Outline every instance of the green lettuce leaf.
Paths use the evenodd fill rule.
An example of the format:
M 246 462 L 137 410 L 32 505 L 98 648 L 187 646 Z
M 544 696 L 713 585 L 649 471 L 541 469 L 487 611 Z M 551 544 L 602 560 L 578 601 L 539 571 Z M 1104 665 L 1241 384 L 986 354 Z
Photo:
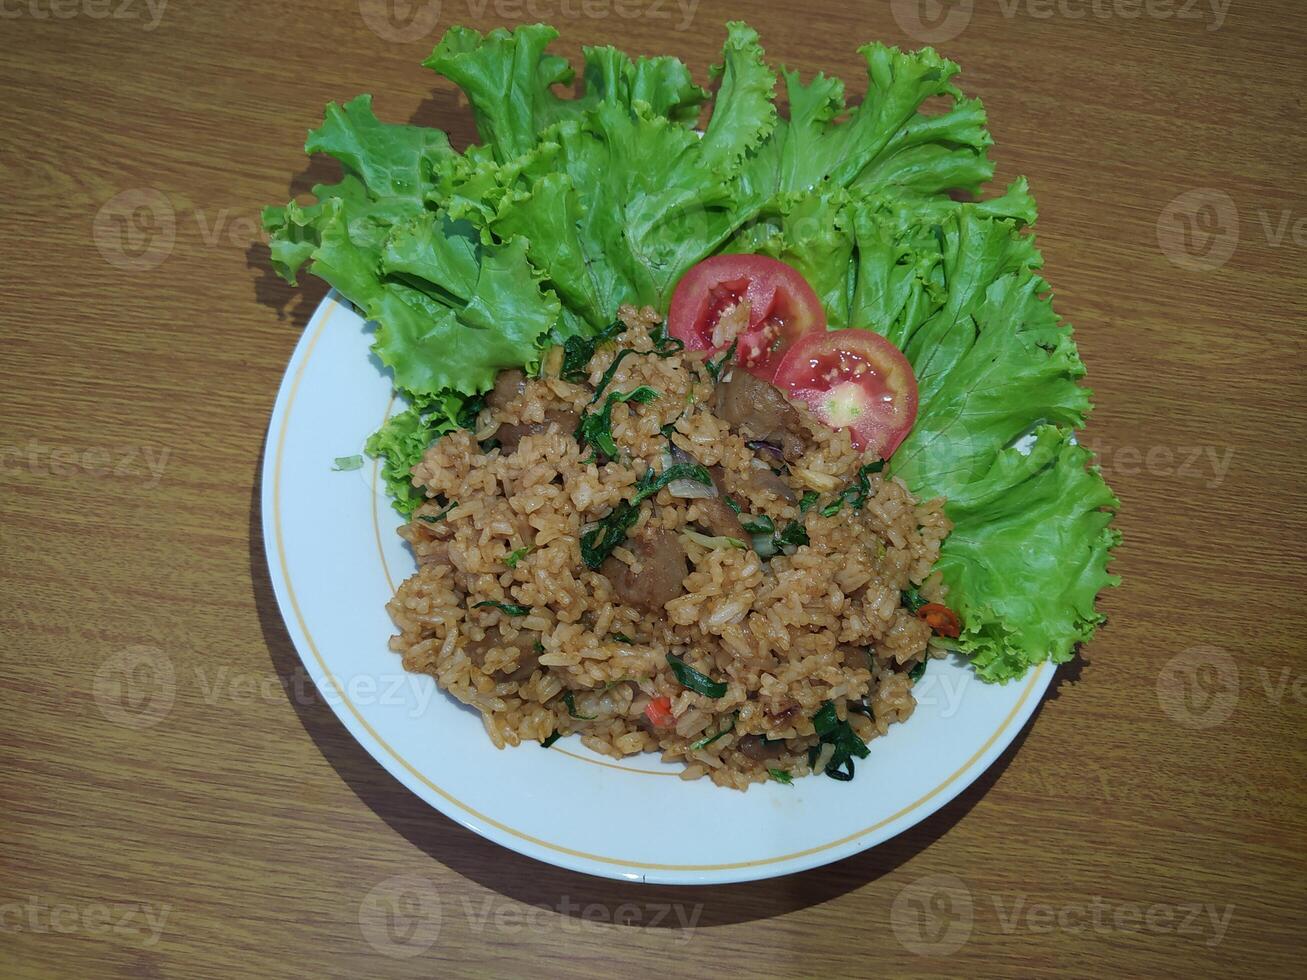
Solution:
M 1109 525 L 1118 502 L 1092 464 L 1092 453 L 1070 441 L 1070 432 L 1051 426 L 1037 428 L 1028 455 L 1012 447 L 999 452 L 988 472 L 968 486 L 964 495 L 949 501 L 947 510 L 958 525 L 947 540 L 936 568 L 950 588 L 950 603 L 965 624 L 959 647 L 970 656 L 977 675 L 988 681 L 1004 682 L 1021 676 L 1031 666 L 1049 658 L 1057 664 L 1071 659 L 1076 644 L 1088 641 L 1104 617 L 1095 610 L 1095 598 L 1102 588 L 1119 584 L 1119 578 L 1105 571 L 1110 551 L 1121 539 Z
M 553 122 L 567 107 L 552 88 L 571 84 L 575 74 L 565 58 L 546 55 L 545 49 L 558 35 L 554 28 L 537 23 L 510 31 L 500 27 L 484 36 L 472 29 L 457 26 L 450 28 L 423 64 L 455 82 L 467 95 L 480 136 L 501 162 L 526 152 L 536 143 L 538 131 Z
M 941 217 L 936 207 L 923 210 L 923 227 L 914 235 L 903 211 L 888 218 L 921 253 L 906 262 L 921 274 L 911 316 L 893 324 L 918 377 L 920 406 L 916 425 L 890 461 L 890 470 L 922 499 L 943 496 L 954 525 L 936 567 L 966 628 L 959 642 L 984 680 L 1007 681 L 1048 658 L 1060 663 L 1072 657 L 1075 644 L 1088 639 L 1101 618 L 1093 611 L 1096 592 L 1116 580 L 1104 571 L 1108 553 L 1118 538 L 1107 528 L 1116 502 L 1098 473 L 1088 468 L 1090 454 L 1070 441 L 1090 410 L 1089 392 L 1077 383 L 1085 372 L 1068 328 L 1054 314 L 1045 281 L 1036 273 L 1042 259 L 1020 219 L 1003 216 L 1004 210 L 1034 216 L 1022 184 L 1009 191 L 1009 209 L 984 209 L 967 203 Z M 1025 456 L 1018 445 L 1033 431 L 1034 443 Z
M 701 163 L 721 178 L 734 173 L 746 153 L 756 148 L 774 130 L 778 116 L 774 101 L 776 77 L 762 59 L 762 49 L 756 31 L 741 22 L 729 22 L 727 26 L 728 35 L 723 50 L 723 62 L 711 68 L 711 76 L 719 82 L 712 114 L 703 135 Z
M 378 323 L 375 349 L 410 405 L 368 441 L 402 513 L 422 500 L 408 473 L 434 438 L 458 425 L 470 425 L 498 369 L 536 365 L 542 345 L 607 326 L 623 302 L 666 309 L 674 286 L 693 264 L 720 250 L 769 254 L 798 268 L 821 298 L 830 326 L 875 329 L 906 353 L 917 375 L 921 403 L 916 425 L 887 467 L 922 499 L 943 496 L 955 527 L 936 566 L 965 625 L 959 644 L 984 680 L 1007 681 L 1043 660 L 1065 661 L 1101 620 L 1093 605 L 1098 590 L 1117 581 L 1105 568 L 1118 536 L 1109 525 L 1117 502 L 1075 437 L 1091 407 L 1071 329 L 1055 314 L 1033 234 L 1036 208 L 1023 179 L 993 198 L 959 202 L 957 191 L 974 196 L 993 174 L 984 110 L 952 83 L 959 67 L 928 48 L 912 53 L 873 43 L 860 49 L 867 68 L 867 95 L 850 108 L 840 79 L 780 71 L 786 113 L 777 112 L 777 80 L 752 29 L 729 23 L 722 62 L 710 70 L 717 89 L 702 135 L 694 131 L 707 96 L 675 58 L 631 58 L 611 47 L 586 48 L 580 89 L 569 95 L 575 70 L 547 49 L 557 33 L 543 24 L 487 33 L 451 28 L 425 63 L 465 90 L 483 143 L 456 154 L 439 131 L 378 123 L 366 96 L 335 107 L 305 146 L 337 157 L 345 172 L 339 184 L 314 188 L 315 201 L 265 211 L 274 265 L 291 282 L 306 264 Z
M 451 27 L 423 64 L 455 82 L 467 95 L 480 136 L 496 161 L 504 163 L 529 152 L 539 142 L 541 132 L 559 121 L 578 119 L 600 102 L 631 105 L 638 101 L 648 106 L 652 113 L 682 125 L 692 125 L 707 94 L 694 83 L 688 70 L 677 58 L 664 57 L 632 59 L 612 47 L 586 48 L 583 91 L 575 98 L 563 98 L 553 90 L 572 83 L 576 74 L 568 61 L 545 50 L 558 35 L 554 28 L 538 24 L 511 29 L 498 28 L 485 35 L 464 27 Z
M 425 213 L 394 229 L 385 245 L 379 266 L 384 278 L 380 291 L 381 300 L 398 295 L 421 316 L 376 316 L 365 297 L 361 304 L 370 318 L 380 321 L 374 351 L 394 372 L 397 383 L 411 394 L 434 394 L 450 390 L 470 395 L 490 389 L 499 370 L 535 364 L 540 346 L 559 321 L 561 306 L 555 294 L 541 289 L 538 275 L 527 262 L 525 241 L 514 238 L 499 246 L 485 246 L 448 231 L 448 226 L 432 214 Z
M 263 216 L 274 268 L 292 284 L 306 263 L 313 274 L 331 284 L 377 326 L 373 350 L 393 372 L 397 388 L 414 406 L 394 417 L 367 441 L 367 452 L 383 459 L 383 474 L 400 513 L 410 513 L 420 500 L 407 473 L 435 437 L 459 424 L 476 393 L 489 389 L 499 369 L 534 364 L 544 340 L 561 338 L 574 328 L 575 317 L 563 313 L 556 295 L 540 287 L 540 275 L 527 263 L 524 241 L 483 244 L 475 228 L 441 216 L 426 201 L 439 175 L 457 160 L 444 133 L 426 128 L 380 123 L 372 112 L 370 96 L 364 95 L 342 106 L 328 105 L 322 127 L 310 133 L 305 151 L 326 153 L 339 160 L 344 174 L 337 184 L 315 186 L 313 203 L 266 208 Z
M 269 236 L 272 262 L 276 271 L 294 285 L 299 271 L 320 244 L 323 224 L 341 215 L 350 223 L 350 239 L 368 256 L 374 259 L 391 227 L 423 209 L 423 198 L 432 173 L 455 158 L 444 132 L 422 127 L 379 123 L 372 111 L 370 95 L 361 95 L 343 106 L 332 103 L 325 108 L 323 126 L 309 133 L 304 149 L 309 154 L 320 152 L 337 158 L 345 174 L 337 184 L 314 186 L 315 203 L 302 206 L 294 202 L 282 207 L 268 207 L 263 210 L 263 225 Z
M 994 173 L 986 151 L 992 143 L 980 102 L 966 99 L 950 80 L 960 69 L 928 48 L 909 53 L 874 42 L 859 49 L 868 69 L 868 89 L 862 103 L 850 111 L 845 103 L 843 82 L 818 73 L 806 86 L 795 71 L 783 72 L 790 118 L 775 125 L 773 135 L 752 158 L 743 176 L 749 198 L 760 208 L 777 194 L 811 191 L 827 184 L 862 192 L 887 191 L 905 197 L 940 195 L 953 190 L 976 192 Z M 945 112 L 927 114 L 921 107 L 936 96 L 948 101 Z
M 362 96 L 343 107 L 328 106 L 323 127 L 309 135 L 305 150 L 324 152 L 339 159 L 345 173 L 340 184 L 315 187 L 316 203 L 264 210 L 273 262 L 290 281 L 307 261 L 312 272 L 337 289 L 378 327 L 373 349 L 394 374 L 397 386 L 411 396 L 434 396 L 447 391 L 469 395 L 488 390 L 499 370 L 534 362 L 541 343 L 559 323 L 561 307 L 556 296 L 540 287 L 538 274 L 527 263 L 525 241 L 483 245 L 470 227 L 438 217 L 425 200 L 436 173 L 454 157 L 443 133 L 418 127 L 381 124 L 372 113 L 370 97 Z
M 426 498 L 425 494 L 412 484 L 411 470 L 421 459 L 426 450 L 440 435 L 460 427 L 472 427 L 480 401 L 450 394 L 411 406 L 392 416 L 366 442 L 364 448 L 369 455 L 382 460 L 382 476 L 395 509 L 407 518 Z
M 732 174 L 744 166 L 746 155 L 769 135 L 776 116 L 770 99 L 774 78 L 763 62 L 756 34 L 742 24 L 731 24 L 718 73 L 731 100 L 719 103 L 701 138 L 665 111 L 639 97 L 638 84 L 593 86 L 573 115 L 539 133 L 514 126 L 512 140 L 504 137 L 505 126 L 487 124 L 498 146 L 493 161 L 482 150 L 452 168 L 436 193 L 452 215 L 479 225 L 486 240 L 525 239 L 531 263 L 544 273 L 546 283 L 595 330 L 612 321 L 620 303 L 650 304 L 665 310 L 675 284 L 690 267 L 716 250 L 737 227 L 743 214 Z M 429 60 L 440 71 L 449 68 L 447 57 Z

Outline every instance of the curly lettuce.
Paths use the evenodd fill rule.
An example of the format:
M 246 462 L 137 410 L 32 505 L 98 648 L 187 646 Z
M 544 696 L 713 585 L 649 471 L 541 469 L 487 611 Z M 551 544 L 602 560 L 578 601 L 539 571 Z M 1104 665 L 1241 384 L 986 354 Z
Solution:
M 700 135 L 685 126 L 678 113 L 686 103 L 681 73 L 665 69 L 657 74 L 663 86 L 637 84 L 643 62 L 620 61 L 608 48 L 587 51 L 590 66 L 601 64 L 606 71 L 587 71 L 588 87 L 565 118 L 536 132 L 504 123 L 503 97 L 490 85 L 468 93 L 494 157 L 480 149 L 456 164 L 432 199 L 444 202 L 450 213 L 480 227 L 484 240 L 526 239 L 530 260 L 569 307 L 595 331 L 612 321 L 621 303 L 649 304 L 665 310 L 675 284 L 689 268 L 718 249 L 748 215 L 739 178 L 750 153 L 769 136 L 777 116 L 773 102 L 774 76 L 764 63 L 756 32 L 742 24 L 731 24 L 717 75 L 721 85 L 711 118 Z M 504 40 L 490 35 L 478 49 L 460 54 L 481 64 Z M 527 86 L 531 95 L 509 101 L 549 107 L 552 96 Z M 449 69 L 444 40 L 427 64 Z M 538 122 L 560 114 L 536 110 L 529 115 Z M 522 78 L 537 78 L 543 73 L 518 67 Z
M 456 159 L 444 133 L 421 127 L 380 123 L 372 112 L 370 96 L 361 96 L 343 106 L 328 105 L 322 127 L 309 134 L 305 151 L 325 153 L 339 160 L 344 174 L 338 183 L 313 187 L 314 202 L 266 208 L 262 216 L 275 269 L 292 284 L 303 267 L 333 286 L 377 326 L 372 350 L 393 373 L 396 386 L 416 407 L 370 439 L 367 451 L 383 458 L 386 479 L 400 513 L 409 514 L 419 501 L 405 475 L 432 439 L 455 425 L 468 397 L 489 389 L 498 370 L 532 364 L 547 336 L 567 333 L 560 301 L 527 261 L 524 240 L 484 243 L 473 228 L 442 215 L 425 201 L 436 174 Z
M 976 197 L 993 174 L 984 109 L 954 85 L 959 67 L 928 48 L 913 53 L 876 43 L 863 46 L 867 94 L 849 105 L 841 79 L 769 68 L 754 30 L 731 23 L 710 98 L 675 57 L 633 58 L 611 47 L 586 48 L 579 86 L 572 65 L 547 50 L 557 31 L 542 24 L 480 32 L 452 27 L 423 64 L 459 85 L 467 96 L 481 142 L 458 154 L 438 130 L 380 123 L 367 96 L 328 110 L 322 127 L 310 134 L 305 150 L 335 156 L 344 171 L 339 184 L 314 187 L 314 201 L 265 211 L 274 265 L 292 283 L 303 266 L 333 285 L 377 325 L 374 348 L 409 405 L 367 441 L 403 514 L 422 501 L 408 473 L 434 439 L 457 425 L 473 425 L 479 400 L 501 368 L 535 366 L 545 344 L 604 330 L 624 302 L 665 309 L 678 279 L 696 262 L 722 251 L 770 254 L 800 270 L 820 296 L 831 327 L 875 329 L 904 351 L 916 371 L 920 394 L 919 419 L 887 467 L 921 498 L 943 497 L 954 527 L 935 566 L 964 625 L 958 644 L 984 680 L 1003 682 L 1046 660 L 1066 661 L 1102 620 L 1094 598 L 1116 579 L 1105 568 L 1119 536 L 1110 526 L 1117 501 L 1075 436 L 1091 407 L 1071 329 L 1055 314 L 1034 236 L 1035 204 L 1023 179 L 989 199 Z

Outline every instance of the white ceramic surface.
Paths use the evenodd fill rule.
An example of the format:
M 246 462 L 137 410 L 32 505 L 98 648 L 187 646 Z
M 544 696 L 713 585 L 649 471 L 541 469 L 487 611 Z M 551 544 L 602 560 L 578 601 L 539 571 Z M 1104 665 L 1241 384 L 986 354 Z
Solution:
M 957 795 L 995 760 L 1028 720 L 1055 673 L 1050 663 L 1005 686 L 983 684 L 960 662 L 934 661 L 917 691 L 920 704 L 911 719 L 871 744 L 871 757 L 857 762 L 856 778 L 847 784 L 821 776 L 734 792 L 701 780 L 686 782 L 652 756 L 616 762 L 589 752 L 573 736 L 546 750 L 533 743 L 499 752 L 486 737 L 477 714 L 438 690 L 430 677 L 406 674 L 386 643 L 393 629 L 383 604 L 415 567 L 371 460 L 360 471 L 332 472 L 334 458 L 354 455 L 394 405 L 389 380 L 369 351 L 371 331 L 333 292 L 316 311 L 291 359 L 273 412 L 263 469 L 263 522 L 269 568 L 283 618 L 308 672 L 354 738 L 390 773 L 445 815 L 492 841 L 545 862 L 596 875 L 658 883 L 727 883 L 782 875 L 832 862 L 880 843 L 916 824 Z

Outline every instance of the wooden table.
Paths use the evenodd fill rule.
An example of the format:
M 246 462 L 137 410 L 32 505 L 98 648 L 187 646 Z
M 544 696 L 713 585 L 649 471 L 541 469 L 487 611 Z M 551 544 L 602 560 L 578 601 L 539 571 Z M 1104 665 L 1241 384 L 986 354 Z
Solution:
M 1302 976 L 1305 881 L 1304 442 L 1305 18 L 1292 0 L 1233 3 L 984 0 L 933 10 L 910 3 L 628 3 L 538 0 L 530 10 L 562 27 L 564 52 L 607 40 L 643 53 L 676 52 L 705 80 L 728 18 L 748 13 L 777 62 L 859 78 L 854 44 L 875 37 L 910 46 L 935 36 L 989 110 L 1001 182 L 1025 173 L 1038 195 L 1048 275 L 1077 334 L 1098 404 L 1088 435 L 1122 501 L 1121 587 L 1101 600 L 1112 623 L 1061 677 L 1026 733 L 973 788 L 908 834 L 833 867 L 757 884 L 699 889 L 634 887 L 548 868 L 479 839 L 421 803 L 361 751 L 303 676 L 270 590 L 259 529 L 258 479 L 263 434 L 280 374 L 321 287 L 292 291 L 271 277 L 257 230 L 257 210 L 327 172 L 298 149 L 325 102 L 372 90 L 380 115 L 444 126 L 460 145 L 473 136 L 464 105 L 418 65 L 444 26 L 536 19 L 513 3 L 446 3 L 387 19 L 381 4 L 158 3 L 135 0 L 7 0 L 0 10 L 3 348 L 0 471 L 4 737 L 0 757 L 0 973 L 9 976 L 548 976 L 1201 975 Z M 384 956 L 360 927 L 360 904 L 376 884 L 408 872 L 431 881 L 443 910 L 438 940 L 409 960 Z M 121 675 L 138 650 L 159 652 L 174 670 L 169 703 L 161 680 Z M 951 913 L 936 934 L 913 933 L 895 900 Z M 124 203 L 152 208 L 155 220 L 115 224 Z

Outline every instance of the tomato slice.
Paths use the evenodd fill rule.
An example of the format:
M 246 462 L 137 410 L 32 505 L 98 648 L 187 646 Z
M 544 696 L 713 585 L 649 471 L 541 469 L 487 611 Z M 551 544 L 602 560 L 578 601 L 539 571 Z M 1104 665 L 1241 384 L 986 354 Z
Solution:
M 804 401 L 813 413 L 833 429 L 849 428 L 853 446 L 887 460 L 908 434 L 917 416 L 918 392 L 915 376 L 906 357 L 889 341 L 870 330 L 848 329 L 806 334 L 787 352 L 776 372 L 774 383 L 794 398 Z
M 802 333 L 826 328 L 826 318 L 819 298 L 799 272 L 781 261 L 761 255 L 725 254 L 708 258 L 691 268 L 679 282 L 673 294 L 668 317 L 668 332 L 693 350 L 723 351 L 737 340 L 735 362 L 761 379 L 771 381 L 783 356 Z

